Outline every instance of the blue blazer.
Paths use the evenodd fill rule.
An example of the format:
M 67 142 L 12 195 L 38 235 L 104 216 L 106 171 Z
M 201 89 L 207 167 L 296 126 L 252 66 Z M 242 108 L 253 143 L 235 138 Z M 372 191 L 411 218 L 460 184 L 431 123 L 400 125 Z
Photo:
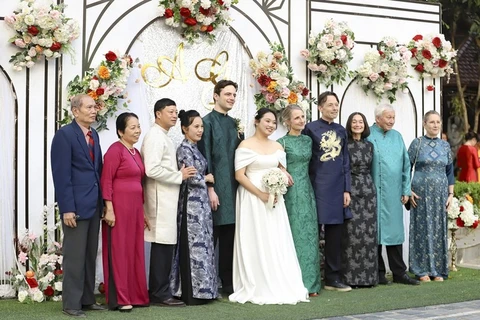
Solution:
M 90 158 L 88 146 L 84 134 L 75 120 L 69 124 L 59 129 L 56 133 L 53 139 L 51 149 L 51 163 L 54 186 L 61 217 L 63 218 L 63 214 L 69 212 L 75 212 L 77 216 L 77 220 L 84 220 L 89 219 L 95 214 L 96 210 L 103 209 L 96 207 L 100 204 L 103 208 L 103 202 L 101 201 L 100 180 L 102 168 L 102 155 L 98 133 L 92 128 L 92 134 L 94 141 L 94 163 Z

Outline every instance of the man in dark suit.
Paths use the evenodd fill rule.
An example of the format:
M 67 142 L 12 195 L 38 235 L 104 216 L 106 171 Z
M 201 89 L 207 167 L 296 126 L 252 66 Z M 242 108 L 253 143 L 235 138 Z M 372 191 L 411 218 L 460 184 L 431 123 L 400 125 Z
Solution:
M 61 216 L 64 235 L 63 244 L 63 290 L 62 294 L 63 306 L 63 312 L 68 315 L 78 317 L 86 317 L 84 310 L 106 310 L 96 303 L 94 294 L 95 280 L 95 265 L 97 253 L 99 228 L 103 203 L 100 188 L 100 181 L 102 166 L 102 153 L 100 147 L 98 134 L 90 125 L 95 122 L 97 112 L 95 101 L 85 93 L 74 97 L 71 102 L 71 110 L 75 119 L 69 124 L 59 129 L 53 139 L 51 149 L 51 160 L 52 172 L 56 196 Z

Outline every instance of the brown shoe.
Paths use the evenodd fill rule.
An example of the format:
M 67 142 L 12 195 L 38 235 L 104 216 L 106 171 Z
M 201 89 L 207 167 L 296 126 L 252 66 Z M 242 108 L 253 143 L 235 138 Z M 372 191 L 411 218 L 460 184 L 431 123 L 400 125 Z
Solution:
M 161 306 L 178 307 L 182 307 L 186 306 L 184 302 L 183 301 L 172 298 L 170 298 L 166 300 L 161 302 L 160 304 Z

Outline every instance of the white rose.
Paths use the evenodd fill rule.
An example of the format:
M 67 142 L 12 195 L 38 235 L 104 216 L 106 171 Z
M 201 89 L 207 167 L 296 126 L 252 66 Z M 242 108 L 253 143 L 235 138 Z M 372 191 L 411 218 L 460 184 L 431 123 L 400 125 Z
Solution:
M 52 57 L 53 53 L 50 49 L 47 49 L 43 51 L 43 54 L 47 57 Z
M 34 49 L 33 47 L 29 49 L 28 54 L 30 57 L 35 57 L 37 54 L 36 49 L 35 51 L 35 47 Z
M 55 282 L 54 285 L 54 289 L 57 291 L 61 292 L 63 289 L 63 283 L 61 282 Z
M 203 24 L 208 26 L 209 25 L 214 21 L 214 19 L 210 17 L 205 17 L 204 21 L 203 19 Z
M 166 10 L 164 6 L 159 6 L 158 9 L 158 15 L 161 17 L 163 17 L 165 13 L 165 9 Z
M 96 90 L 99 86 L 100 84 L 98 80 L 92 79 L 89 84 L 89 88 L 92 90 Z
M 29 68 L 33 67 L 35 64 L 36 63 L 32 61 L 28 61 L 26 64 L 26 67 Z M 31 58 L 29 57 L 27 56 L 27 58 Z
M 22 303 L 23 303 L 28 296 L 28 292 L 24 290 L 22 290 L 18 292 L 18 301 Z
M 44 296 L 42 292 L 42 291 L 39 290 L 34 292 L 32 297 L 33 301 L 38 302 L 42 302 L 44 300 Z
M 28 26 L 29 24 L 29 26 L 34 24 L 35 22 L 35 17 L 33 15 L 29 14 L 25 16 L 24 21 Z
M 175 24 L 174 17 L 170 17 L 170 18 L 165 19 L 165 24 L 168 26 L 174 27 Z
M 19 274 L 15 276 L 16 280 L 20 281 L 23 280 L 24 280 L 24 276 L 21 274 Z
M 204 9 L 209 9 L 211 6 L 211 1 L 209 0 L 201 0 L 201 7 Z

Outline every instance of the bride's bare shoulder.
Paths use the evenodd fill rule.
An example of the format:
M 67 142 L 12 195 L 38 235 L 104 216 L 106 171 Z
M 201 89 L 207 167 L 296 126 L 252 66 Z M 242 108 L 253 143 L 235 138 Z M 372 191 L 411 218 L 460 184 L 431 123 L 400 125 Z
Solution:
M 239 144 L 238 148 L 251 148 L 254 144 L 254 142 L 252 138 L 248 138 L 244 140 Z

